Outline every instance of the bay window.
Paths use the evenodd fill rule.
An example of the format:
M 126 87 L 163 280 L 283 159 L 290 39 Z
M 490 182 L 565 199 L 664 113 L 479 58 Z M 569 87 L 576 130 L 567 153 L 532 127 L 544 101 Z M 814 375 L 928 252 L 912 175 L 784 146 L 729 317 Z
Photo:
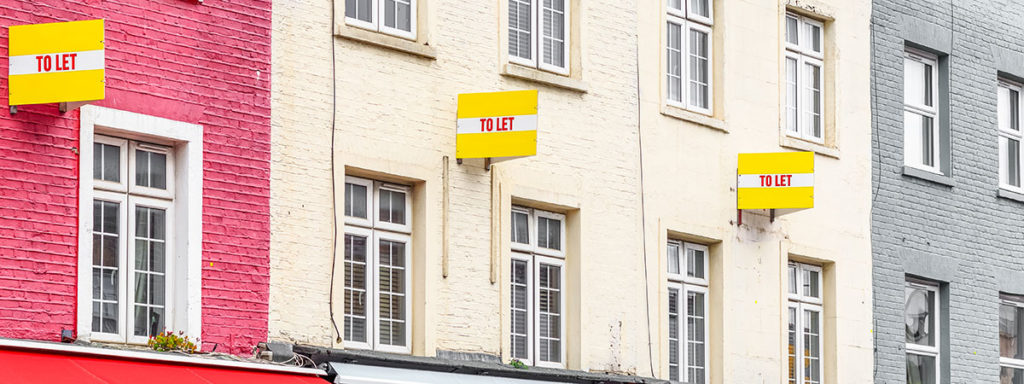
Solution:
M 708 268 L 707 264 L 708 248 L 702 245 L 670 240 L 667 249 L 668 301 L 669 355 L 669 379 L 694 384 L 703 384 L 708 382 L 707 311 L 708 307 Z
M 665 52 L 666 52 L 666 96 L 667 104 L 709 115 L 712 113 L 712 35 L 713 19 L 712 0 L 669 0 L 667 4 Z
M 401 353 L 411 353 L 411 273 L 411 191 L 409 187 L 357 177 L 347 176 L 345 185 L 344 274 L 344 326 L 343 339 L 346 347 Z
M 510 337 L 511 357 L 529 365 L 560 368 L 565 368 L 565 216 L 561 214 L 522 207 L 512 207 L 512 251 L 510 288 L 511 298 L 511 330 Z

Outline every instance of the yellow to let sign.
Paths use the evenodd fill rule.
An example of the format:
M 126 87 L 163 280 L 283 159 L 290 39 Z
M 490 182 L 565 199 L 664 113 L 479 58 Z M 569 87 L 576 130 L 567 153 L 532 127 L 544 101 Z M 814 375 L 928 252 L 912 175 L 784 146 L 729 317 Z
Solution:
M 459 94 L 458 99 L 456 150 L 456 159 L 472 158 L 501 158 L 531 156 L 536 154 L 538 105 L 538 91 L 534 90 L 502 92 Z
M 786 152 L 784 153 L 758 153 L 738 154 L 737 199 L 738 209 L 789 209 L 814 208 L 814 152 Z
M 9 105 L 17 105 L 100 100 L 105 97 L 104 19 L 93 20 L 14 26 L 9 27 Z

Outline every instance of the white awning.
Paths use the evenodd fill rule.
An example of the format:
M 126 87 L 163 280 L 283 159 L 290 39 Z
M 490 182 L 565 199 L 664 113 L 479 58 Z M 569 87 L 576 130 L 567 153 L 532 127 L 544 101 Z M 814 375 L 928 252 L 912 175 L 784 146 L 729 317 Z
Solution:
M 500 384 L 558 384 L 558 382 L 520 379 L 489 376 L 439 372 L 409 369 L 371 366 L 340 363 L 329 363 L 337 373 L 335 384 Z

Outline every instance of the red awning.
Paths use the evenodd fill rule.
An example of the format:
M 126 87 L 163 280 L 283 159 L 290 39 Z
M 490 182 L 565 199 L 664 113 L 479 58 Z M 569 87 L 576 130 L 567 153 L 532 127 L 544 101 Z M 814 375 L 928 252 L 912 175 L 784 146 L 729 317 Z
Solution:
M 5 383 L 31 384 L 38 383 L 75 383 L 134 384 L 141 383 L 164 384 L 211 384 L 234 383 L 257 384 L 326 384 L 325 380 L 316 376 L 295 373 L 273 372 L 227 367 L 193 365 L 169 362 L 132 360 L 119 358 L 64 354 L 42 351 L 0 350 L 0 382 Z

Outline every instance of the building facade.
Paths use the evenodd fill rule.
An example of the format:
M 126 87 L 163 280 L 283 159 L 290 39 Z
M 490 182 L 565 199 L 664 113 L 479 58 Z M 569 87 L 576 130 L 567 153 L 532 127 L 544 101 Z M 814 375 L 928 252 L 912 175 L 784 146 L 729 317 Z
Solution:
M 6 1 L 0 7 L 4 20 L 0 43 L 9 46 L 8 26 L 43 23 L 103 19 L 103 39 L 92 43 L 105 51 L 105 99 L 62 113 L 55 104 L 22 105 L 0 119 L 0 338 L 60 342 L 64 330 L 73 340 L 144 346 L 150 336 L 168 330 L 201 339 L 201 350 L 250 355 L 255 345 L 267 339 L 269 275 L 270 57 L 270 1 L 123 1 L 96 2 Z M 40 54 L 62 52 L 61 39 L 39 40 L 57 51 L 42 47 Z M 10 79 L 6 74 L 0 90 L 6 110 Z M 6 68 L 11 59 L 5 54 L 0 60 Z
M 1024 10 L 1018 2 L 874 1 L 872 15 L 874 141 L 872 238 L 874 257 L 874 294 L 876 325 L 876 382 L 938 383 L 965 382 L 1017 383 L 1024 379 L 1020 334 L 1024 268 L 1018 254 L 1023 247 L 1016 222 L 1024 201 L 1020 185 L 1020 89 L 1024 75 L 1024 45 L 1015 37 L 1022 32 L 1018 17 Z
M 459 361 L 484 360 L 491 375 L 509 364 L 532 366 L 519 375 L 540 380 L 559 380 L 559 374 L 608 373 L 592 381 L 630 381 L 645 377 L 694 383 L 769 382 L 868 382 L 872 365 L 870 132 L 869 3 L 836 1 L 743 2 L 702 0 L 641 2 L 504 0 L 490 3 L 443 1 L 298 1 L 274 9 L 272 125 L 270 340 L 314 346 L 305 351 L 337 366 L 338 375 L 378 374 L 359 363 L 422 370 L 481 371 Z M 538 90 L 537 156 L 492 163 L 477 159 L 455 160 L 455 133 L 459 93 Z M 815 163 L 815 208 L 796 212 L 736 211 L 736 173 L 738 153 L 813 151 Z

